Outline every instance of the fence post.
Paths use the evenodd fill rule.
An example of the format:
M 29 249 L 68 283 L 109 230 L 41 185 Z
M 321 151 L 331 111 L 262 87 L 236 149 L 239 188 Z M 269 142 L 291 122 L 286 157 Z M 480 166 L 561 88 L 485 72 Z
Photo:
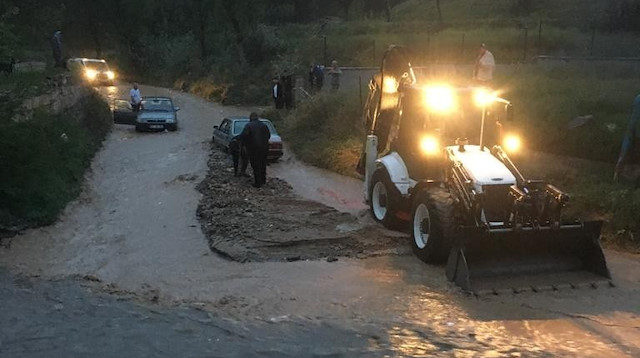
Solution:
M 523 52 L 523 56 L 522 61 L 525 62 L 527 57 L 528 38 L 528 28 L 525 24 L 524 29 L 524 41 Z
M 538 32 L 537 51 L 537 52 L 538 57 L 541 53 L 542 41 L 541 43 L 542 35 L 542 24 L 544 23 L 540 19 Z
M 362 90 L 362 76 L 359 76 L 359 94 L 360 104 L 360 108 L 363 108 Z
M 327 65 L 327 39 L 326 35 L 323 35 L 323 59 L 324 61 L 323 63 L 326 67 Z
M 596 32 L 596 28 L 595 25 L 592 29 L 591 39 L 590 46 L 590 57 L 593 57 L 594 47 Z
M 461 49 L 460 62 L 464 62 L 465 56 L 465 33 L 462 34 Z
M 372 54 L 373 63 L 375 66 L 376 60 L 376 42 L 374 39 L 372 42 L 372 50 L 373 56 Z

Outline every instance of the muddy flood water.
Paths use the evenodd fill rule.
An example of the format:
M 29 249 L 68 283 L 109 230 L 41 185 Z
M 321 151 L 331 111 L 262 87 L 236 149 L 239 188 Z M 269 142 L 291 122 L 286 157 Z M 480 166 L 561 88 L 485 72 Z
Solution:
M 142 87 L 143 95 L 170 95 L 179 107 L 180 128 L 177 132 L 137 133 L 130 127 L 116 125 L 93 162 L 82 194 L 53 226 L 30 230 L 2 243 L 0 254 L 0 357 L 80 357 L 89 356 L 178 357 L 640 357 L 640 257 L 609 251 L 605 252 L 616 286 L 476 297 L 465 294 L 446 280 L 443 267 L 424 264 L 411 254 L 407 234 L 380 229 L 367 215 L 360 182 L 303 165 L 290 155 L 267 168 L 268 184 L 257 193 L 247 180 L 232 178 L 228 156 L 209 144 L 213 126 L 229 115 L 248 115 L 249 108 L 225 107 L 182 93 L 162 88 Z M 126 97 L 126 85 L 99 89 L 109 99 Z M 297 244 L 280 245 L 286 236 Z M 308 238 L 325 239 L 311 243 Z

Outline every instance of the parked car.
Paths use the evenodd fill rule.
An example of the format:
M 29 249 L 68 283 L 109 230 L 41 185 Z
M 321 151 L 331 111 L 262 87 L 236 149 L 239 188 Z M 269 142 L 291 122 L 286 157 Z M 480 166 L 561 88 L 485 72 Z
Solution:
M 119 124 L 131 125 L 135 126 L 136 131 L 155 130 L 163 130 L 176 131 L 178 128 L 178 123 L 177 112 L 180 108 L 173 105 L 171 98 L 165 97 L 142 97 L 141 108 L 139 111 L 134 111 L 131 103 L 127 100 L 118 99 L 114 101 L 113 114 L 114 123 Z
M 215 125 L 213 132 L 213 142 L 228 150 L 231 139 L 240 134 L 249 121 L 249 117 L 231 117 L 223 119 L 220 125 Z M 271 135 L 269 141 L 269 153 L 267 159 L 271 161 L 276 161 L 283 156 L 283 146 L 281 137 L 279 136 L 273 123 L 267 119 L 260 118 L 259 120 L 267 125 Z
M 67 61 L 67 66 L 70 71 L 92 84 L 110 85 L 110 86 L 114 85 L 115 77 L 115 72 L 110 69 L 106 61 L 102 59 L 72 58 Z

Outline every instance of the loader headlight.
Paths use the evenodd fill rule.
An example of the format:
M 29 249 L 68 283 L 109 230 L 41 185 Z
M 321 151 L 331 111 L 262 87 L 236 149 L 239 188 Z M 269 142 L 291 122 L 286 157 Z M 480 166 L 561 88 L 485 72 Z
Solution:
M 506 135 L 503 141 L 503 145 L 505 149 L 508 153 L 513 153 L 518 152 L 521 148 L 521 141 L 519 137 L 515 135 Z
M 425 155 L 433 155 L 438 153 L 440 148 L 438 140 L 435 137 L 431 136 L 425 136 L 421 139 L 420 144 L 420 148 Z
M 476 105 L 480 107 L 484 107 L 494 102 L 497 98 L 497 94 L 494 92 L 489 91 L 485 89 L 477 89 L 474 93 L 474 101 Z
M 91 80 L 95 79 L 97 75 L 97 71 L 96 71 L 92 69 L 87 69 L 85 72 L 85 76 L 89 79 Z
M 113 71 L 109 71 L 106 73 L 109 80 L 113 80 L 115 77 L 115 73 Z
M 383 79 L 383 93 L 390 93 L 388 94 L 396 93 L 398 90 L 398 83 L 395 77 L 389 76 L 385 76 Z
M 449 87 L 445 86 L 434 86 L 425 88 L 425 101 L 428 109 L 434 112 L 439 113 L 446 113 L 450 112 L 455 109 L 456 101 L 455 94 L 453 89 Z

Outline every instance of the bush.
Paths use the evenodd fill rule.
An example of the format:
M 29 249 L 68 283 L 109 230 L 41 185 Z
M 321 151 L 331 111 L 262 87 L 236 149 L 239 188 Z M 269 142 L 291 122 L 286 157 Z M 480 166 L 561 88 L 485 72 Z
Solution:
M 315 96 L 313 100 L 304 102 L 282 120 L 281 129 L 284 139 L 300 159 L 313 165 L 347 175 L 356 176 L 354 169 L 358 161 L 364 137 L 364 132 L 361 120 L 361 110 L 357 96 L 350 96 L 343 93 L 324 93 Z
M 0 173 L 0 180 L 3 184 L 0 188 L 0 228 L 21 228 L 49 224 L 53 222 L 68 203 L 76 197 L 80 191 L 85 171 L 89 166 L 92 158 L 111 126 L 111 118 L 109 109 L 105 102 L 96 94 L 79 104 L 69 112 L 56 116 L 45 112 L 37 112 L 31 121 L 18 123 L 12 122 L 3 124 L 0 133 L 0 161 L 3 165 L 3 169 Z

